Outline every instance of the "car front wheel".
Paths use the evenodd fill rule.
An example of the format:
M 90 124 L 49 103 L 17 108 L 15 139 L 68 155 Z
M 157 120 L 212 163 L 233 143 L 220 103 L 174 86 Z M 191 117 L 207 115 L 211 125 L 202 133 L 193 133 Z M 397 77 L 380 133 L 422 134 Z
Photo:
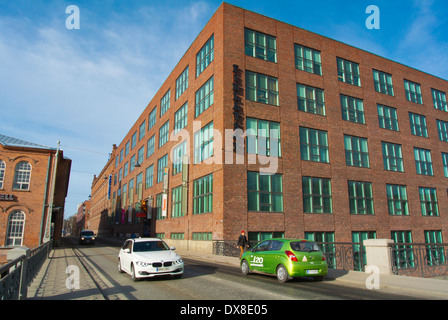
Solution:
M 131 268 L 131 277 L 132 281 L 136 282 L 137 280 L 138 282 L 139 278 L 137 278 L 134 266 L 132 263 Z
M 244 259 L 241 263 L 241 270 L 244 275 L 248 275 L 250 271 L 249 265 L 247 261 L 245 260 Z
M 118 260 L 118 269 L 119 273 L 123 273 L 124 272 L 121 266 L 121 262 L 119 258 Z
M 277 278 L 280 283 L 284 283 L 289 280 L 289 275 L 287 270 L 285 266 L 281 265 L 280 264 L 277 268 L 276 273 Z

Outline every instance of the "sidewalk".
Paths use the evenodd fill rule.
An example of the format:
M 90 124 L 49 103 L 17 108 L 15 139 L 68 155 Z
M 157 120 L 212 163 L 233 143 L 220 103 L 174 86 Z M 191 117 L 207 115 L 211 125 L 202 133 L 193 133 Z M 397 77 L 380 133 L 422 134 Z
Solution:
M 49 257 L 42 267 L 39 273 L 28 289 L 28 299 L 39 300 L 104 300 L 103 296 L 88 273 L 84 268 L 71 247 L 55 247 Z M 384 289 L 429 299 L 448 299 L 448 280 L 443 280 L 391 275 L 380 275 L 380 290 Z M 366 281 L 371 274 L 355 271 L 331 270 L 325 279 L 343 284 L 355 286 L 366 289 Z M 186 259 L 190 259 L 206 261 L 239 267 L 239 259 L 235 257 L 221 256 L 198 252 L 175 250 L 179 255 Z M 70 274 L 66 272 L 66 268 L 71 265 L 77 266 L 79 271 L 79 282 L 81 290 L 69 289 L 70 283 L 67 284 Z M 104 242 L 119 246 L 124 242 L 121 240 L 107 239 Z

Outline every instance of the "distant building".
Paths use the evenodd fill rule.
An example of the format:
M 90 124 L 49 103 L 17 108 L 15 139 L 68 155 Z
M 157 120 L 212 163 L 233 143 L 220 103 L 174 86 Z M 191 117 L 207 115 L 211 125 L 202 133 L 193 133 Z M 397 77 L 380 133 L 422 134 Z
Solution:
M 77 214 L 77 219 L 75 236 L 79 235 L 80 232 L 84 230 L 90 230 L 89 225 L 91 202 L 90 200 L 87 200 L 82 203 L 78 205 Z
M 368 52 L 282 22 L 227 4 L 223 3 L 199 34 L 118 146 L 115 156 L 112 187 L 113 231 L 116 236 L 142 235 L 147 234 L 163 238 L 181 248 L 210 251 L 215 241 L 236 241 L 241 230 L 245 230 L 251 243 L 271 237 L 297 237 L 332 242 L 358 242 L 368 238 L 389 238 L 399 242 L 425 243 L 448 241 L 448 132 L 447 81 Z M 241 129 L 247 134 L 229 145 L 225 130 Z M 149 211 L 147 215 L 141 215 L 140 200 L 147 200 Z M 261 172 L 274 163 L 269 175 Z
M 71 160 L 64 157 L 62 150 L 56 155 L 57 149 L 25 141 L 0 134 L 0 250 L 4 255 L 7 249 L 19 246 L 34 248 L 53 237 L 56 244 L 60 241 L 63 223 L 64 210 L 68 187 L 71 165 Z M 49 205 L 53 198 L 53 205 Z

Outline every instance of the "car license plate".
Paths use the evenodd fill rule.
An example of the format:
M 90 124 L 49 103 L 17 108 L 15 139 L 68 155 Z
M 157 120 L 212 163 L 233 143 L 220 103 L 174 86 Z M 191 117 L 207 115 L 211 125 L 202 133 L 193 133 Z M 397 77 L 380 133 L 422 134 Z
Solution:
M 309 274 L 318 274 L 319 272 L 319 270 L 306 270 L 306 273 Z
M 158 272 L 161 271 L 165 271 L 170 269 L 167 267 L 158 267 L 160 268 L 156 268 L 157 273 Z

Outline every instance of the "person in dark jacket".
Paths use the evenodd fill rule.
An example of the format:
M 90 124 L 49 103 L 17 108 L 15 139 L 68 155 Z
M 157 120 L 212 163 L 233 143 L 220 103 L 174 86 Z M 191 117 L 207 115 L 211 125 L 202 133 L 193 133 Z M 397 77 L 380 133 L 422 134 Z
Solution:
M 240 259 L 242 255 L 243 254 L 246 247 L 249 247 L 249 244 L 244 231 L 242 231 L 241 234 L 238 239 L 237 246 L 238 247 L 240 248 Z

